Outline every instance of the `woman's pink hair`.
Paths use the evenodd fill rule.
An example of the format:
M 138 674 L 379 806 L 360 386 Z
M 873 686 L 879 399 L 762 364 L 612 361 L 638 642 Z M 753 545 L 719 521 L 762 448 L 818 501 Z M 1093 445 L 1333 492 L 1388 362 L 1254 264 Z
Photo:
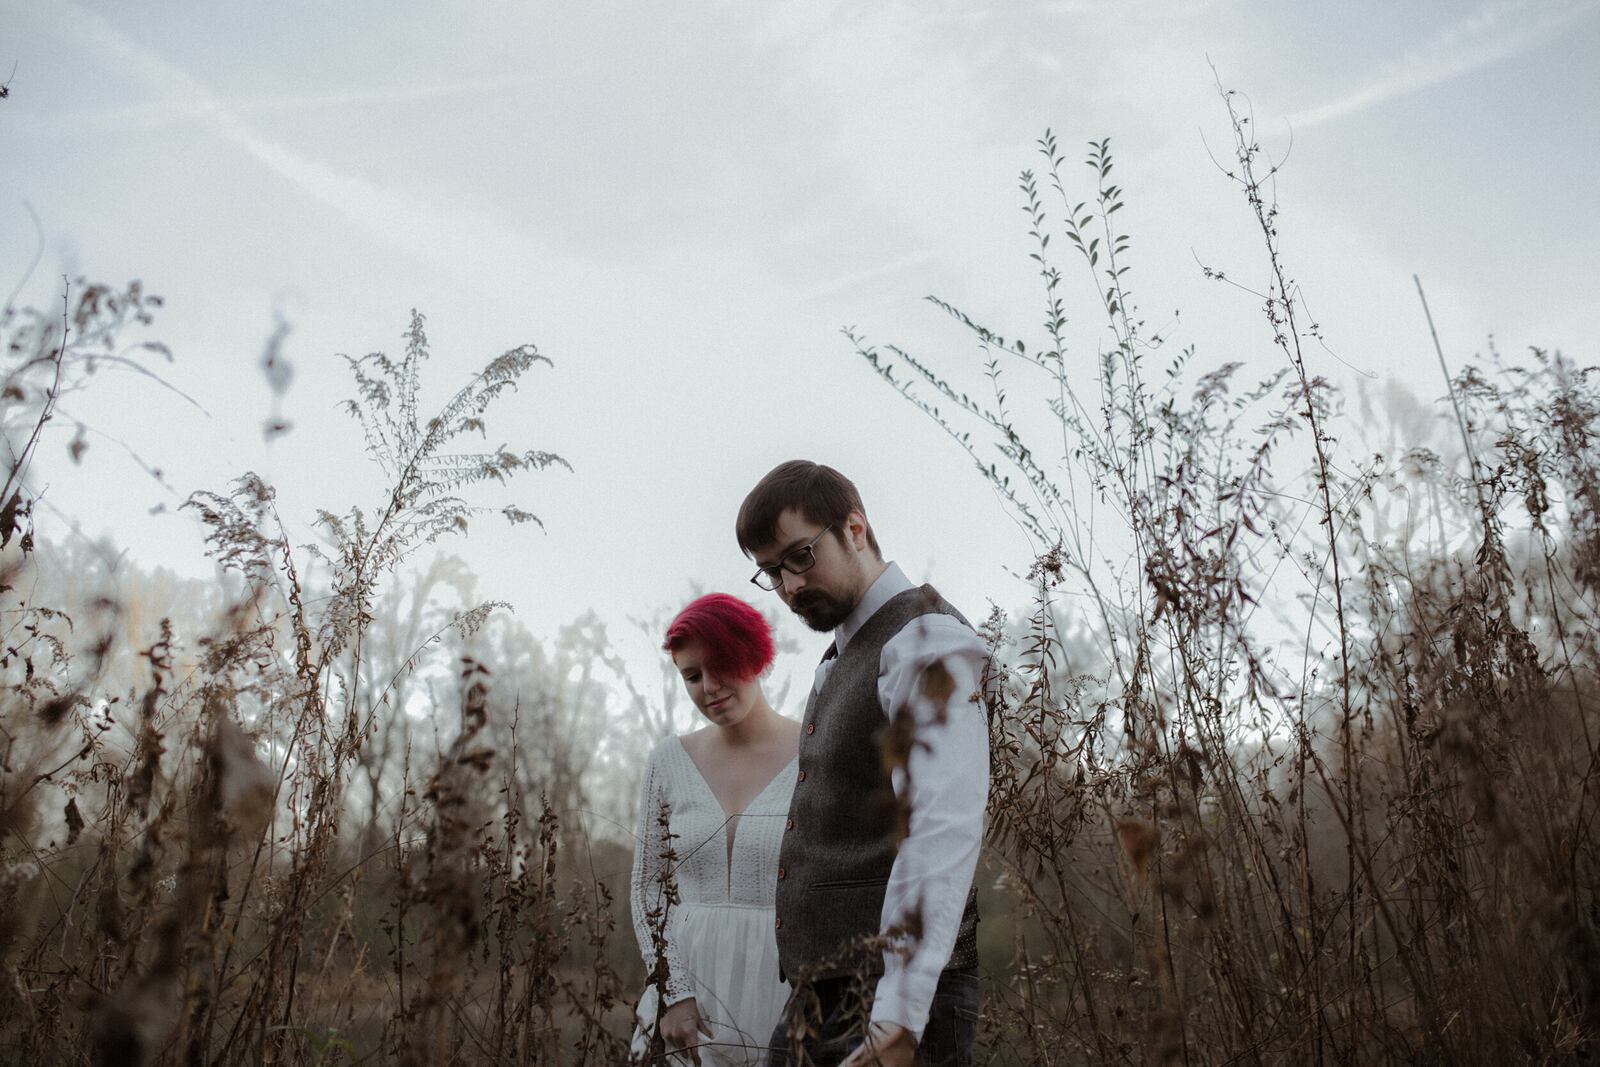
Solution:
M 705 666 L 717 674 L 741 681 L 756 677 L 770 665 L 776 653 L 770 625 L 757 610 L 743 600 L 727 594 L 714 593 L 697 598 L 679 612 L 667 629 L 663 649 L 669 652 L 677 651 L 691 641 L 699 641 L 705 649 Z

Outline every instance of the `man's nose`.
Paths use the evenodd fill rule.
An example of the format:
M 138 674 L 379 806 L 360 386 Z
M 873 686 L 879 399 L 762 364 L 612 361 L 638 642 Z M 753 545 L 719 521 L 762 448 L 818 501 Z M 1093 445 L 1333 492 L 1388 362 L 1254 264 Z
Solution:
M 781 590 L 787 596 L 792 596 L 805 587 L 806 579 L 804 574 L 796 574 L 785 569 L 781 573 Z

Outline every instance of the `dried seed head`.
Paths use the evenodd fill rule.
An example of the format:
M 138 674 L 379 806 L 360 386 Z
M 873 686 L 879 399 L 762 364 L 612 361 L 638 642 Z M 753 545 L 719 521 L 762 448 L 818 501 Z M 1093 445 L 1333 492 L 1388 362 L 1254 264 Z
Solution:
M 237 829 L 249 831 L 259 829 L 270 818 L 276 784 L 275 777 L 259 757 L 253 740 L 229 717 L 222 716 L 217 719 L 211 740 L 213 765 L 217 778 L 217 798 L 222 815 Z
M 1160 841 L 1159 829 L 1151 823 L 1141 820 L 1123 819 L 1116 822 L 1116 834 L 1137 876 L 1142 880 L 1146 879 L 1149 863 Z
M 40 872 L 40 866 L 30 859 L 21 862 L 0 867 L 0 895 L 8 895 L 38 876 Z

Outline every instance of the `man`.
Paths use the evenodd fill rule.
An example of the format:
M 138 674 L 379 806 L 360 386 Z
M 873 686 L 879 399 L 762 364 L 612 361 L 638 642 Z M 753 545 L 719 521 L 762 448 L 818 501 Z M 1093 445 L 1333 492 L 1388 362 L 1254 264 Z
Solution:
M 929 586 L 915 587 L 896 564 L 884 560 L 854 484 L 830 467 L 797 460 L 775 467 L 747 496 L 737 518 L 737 541 L 760 568 L 752 581 L 781 598 L 810 628 L 834 637 L 818 669 L 802 725 L 798 773 L 777 872 L 776 929 L 782 972 L 794 988 L 788 1008 L 769 1045 L 769 1063 L 781 1067 L 793 1064 L 790 1026 L 808 1019 L 814 1032 L 802 1045 L 818 1067 L 901 1067 L 970 1064 L 978 1003 L 975 897 L 972 890 L 988 788 L 988 738 L 984 714 L 973 698 L 981 683 L 987 652 L 970 625 Z

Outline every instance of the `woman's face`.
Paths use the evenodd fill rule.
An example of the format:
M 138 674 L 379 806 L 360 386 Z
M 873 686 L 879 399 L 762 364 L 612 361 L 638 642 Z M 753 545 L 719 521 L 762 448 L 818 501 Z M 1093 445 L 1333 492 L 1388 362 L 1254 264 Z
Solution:
M 757 677 L 740 680 L 718 674 L 704 664 L 705 650 L 702 642 L 691 639 L 672 653 L 673 662 L 679 670 L 689 697 L 710 722 L 718 726 L 735 725 L 744 720 L 761 696 Z

